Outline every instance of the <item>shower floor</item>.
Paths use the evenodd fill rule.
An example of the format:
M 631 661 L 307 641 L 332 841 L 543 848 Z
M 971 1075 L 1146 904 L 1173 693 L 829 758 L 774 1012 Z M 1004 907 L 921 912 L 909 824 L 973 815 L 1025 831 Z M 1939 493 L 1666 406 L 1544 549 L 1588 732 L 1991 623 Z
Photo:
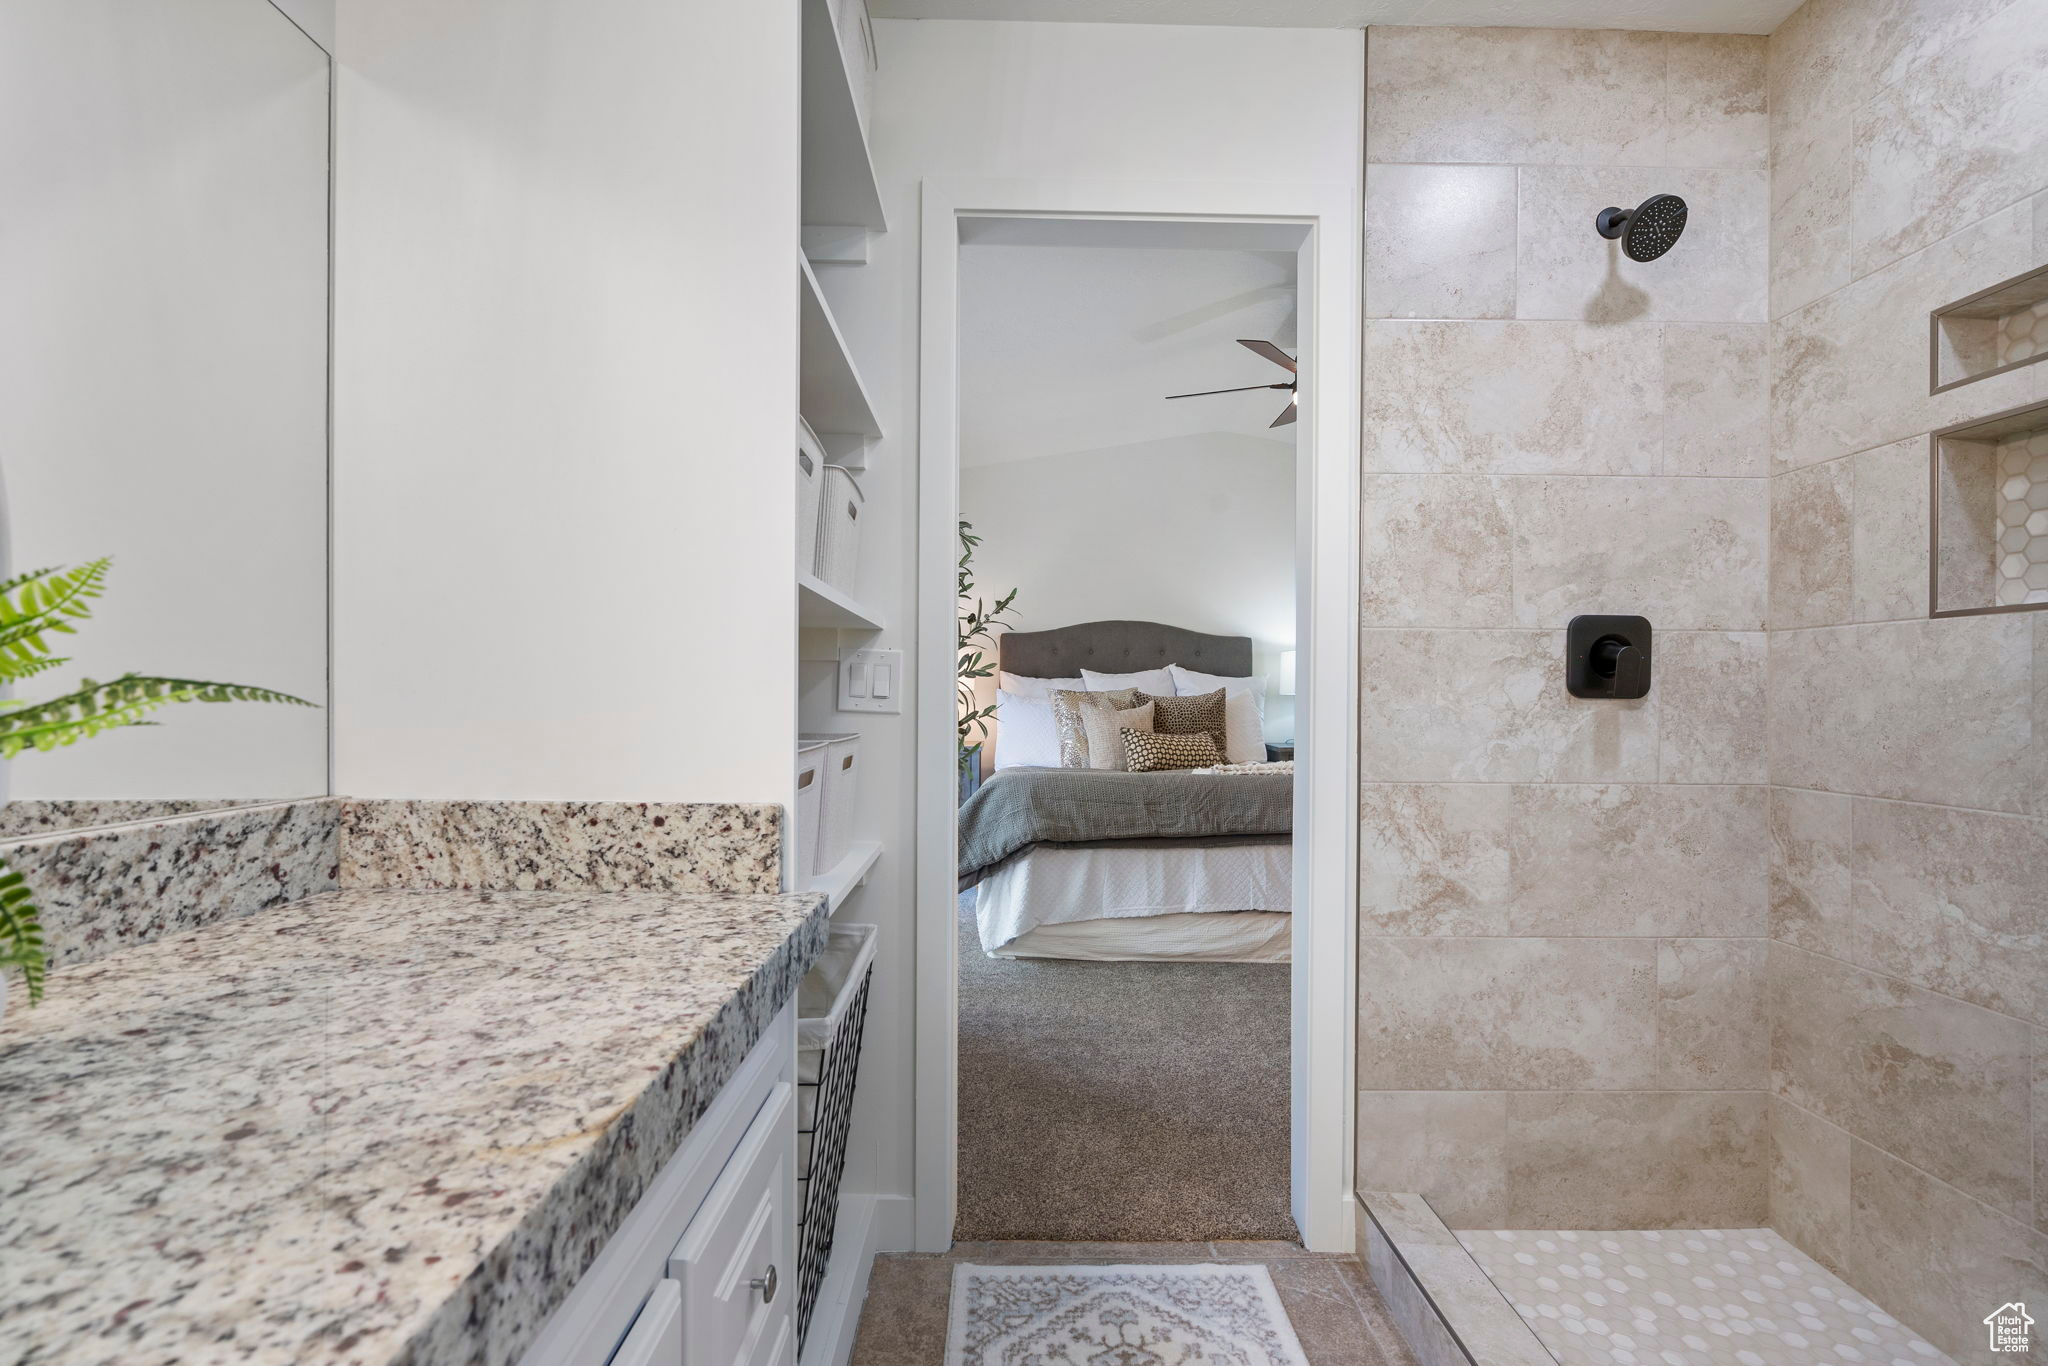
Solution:
M 1949 1359 L 1770 1229 L 1685 1230 L 1641 1231 L 1459 1231 L 1456 1235 L 1561 1366 L 1811 1366 L 1812 1362 L 1867 1363 L 1871 1366 L 1943 1366 Z

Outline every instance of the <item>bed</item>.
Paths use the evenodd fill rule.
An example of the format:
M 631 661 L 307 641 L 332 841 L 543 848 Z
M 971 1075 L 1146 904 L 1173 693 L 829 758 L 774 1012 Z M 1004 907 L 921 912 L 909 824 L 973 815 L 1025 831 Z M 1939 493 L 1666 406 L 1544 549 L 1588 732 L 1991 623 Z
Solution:
M 1286 962 L 1291 944 L 1292 769 L 1136 773 L 1055 767 L 1055 763 L 1004 763 L 1004 724 L 1000 719 L 995 737 L 998 769 L 960 809 L 960 886 L 974 889 L 977 926 L 983 950 L 992 956 L 1111 960 Z M 1096 622 L 1045 631 L 1008 633 L 998 642 L 998 663 L 1004 680 L 1064 680 L 1095 672 L 1123 676 L 1175 665 L 1200 675 L 1247 679 L 1252 673 L 1252 641 L 1143 622 Z

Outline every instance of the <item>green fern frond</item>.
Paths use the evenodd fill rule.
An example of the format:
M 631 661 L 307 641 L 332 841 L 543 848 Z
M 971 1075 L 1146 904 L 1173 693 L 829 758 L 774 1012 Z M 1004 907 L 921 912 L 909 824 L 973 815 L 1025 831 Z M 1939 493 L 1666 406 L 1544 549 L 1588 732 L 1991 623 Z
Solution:
M 26 676 L 21 671 L 50 652 L 43 633 L 75 633 L 72 622 L 90 616 L 90 602 L 102 595 L 111 560 L 104 557 L 67 570 L 40 570 L 8 580 L 0 589 L 0 681 Z
M 0 598 L 9 595 L 25 584 L 48 576 L 57 572 L 55 566 L 31 571 L 0 581 Z
M 71 662 L 70 657 L 44 656 L 23 662 L 15 662 L 0 668 L 0 682 L 11 682 L 25 679 L 63 667 Z
M 39 703 L 0 703 L 0 758 L 13 758 L 30 749 L 46 752 L 116 729 L 148 723 L 145 718 L 165 706 L 183 703 L 257 702 L 305 706 L 316 704 L 288 694 L 245 685 L 129 674 L 104 685 L 88 678 L 73 692 Z
M 42 999 L 47 966 L 42 926 L 31 893 L 20 875 L 0 860 L 0 971 L 10 966 L 21 972 L 32 1005 Z

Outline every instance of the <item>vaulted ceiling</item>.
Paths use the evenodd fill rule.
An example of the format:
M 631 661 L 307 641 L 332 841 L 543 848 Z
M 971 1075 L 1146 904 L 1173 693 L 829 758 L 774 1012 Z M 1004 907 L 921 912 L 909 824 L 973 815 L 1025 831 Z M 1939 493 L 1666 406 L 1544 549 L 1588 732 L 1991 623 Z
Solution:
M 965 467 L 1217 433 L 1274 441 L 1291 452 L 1295 428 L 1268 429 L 1289 395 L 1270 390 L 1167 401 L 1167 394 L 1287 381 L 1286 372 L 1236 344 L 1237 337 L 1271 340 L 1294 352 L 1295 259 L 1292 252 L 1141 247 L 969 244 L 962 247 L 960 283 L 960 451 Z

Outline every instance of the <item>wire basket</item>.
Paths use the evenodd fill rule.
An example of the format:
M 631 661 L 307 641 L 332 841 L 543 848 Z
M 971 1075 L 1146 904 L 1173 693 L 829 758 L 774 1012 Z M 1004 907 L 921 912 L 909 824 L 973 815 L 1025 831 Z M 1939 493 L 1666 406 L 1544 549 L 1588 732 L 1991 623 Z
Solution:
M 797 1323 L 799 1349 L 804 1340 L 830 1260 L 852 1119 L 853 1102 L 878 929 L 871 925 L 848 925 L 829 928 L 825 950 L 799 987 L 797 1044 L 799 1260 Z

